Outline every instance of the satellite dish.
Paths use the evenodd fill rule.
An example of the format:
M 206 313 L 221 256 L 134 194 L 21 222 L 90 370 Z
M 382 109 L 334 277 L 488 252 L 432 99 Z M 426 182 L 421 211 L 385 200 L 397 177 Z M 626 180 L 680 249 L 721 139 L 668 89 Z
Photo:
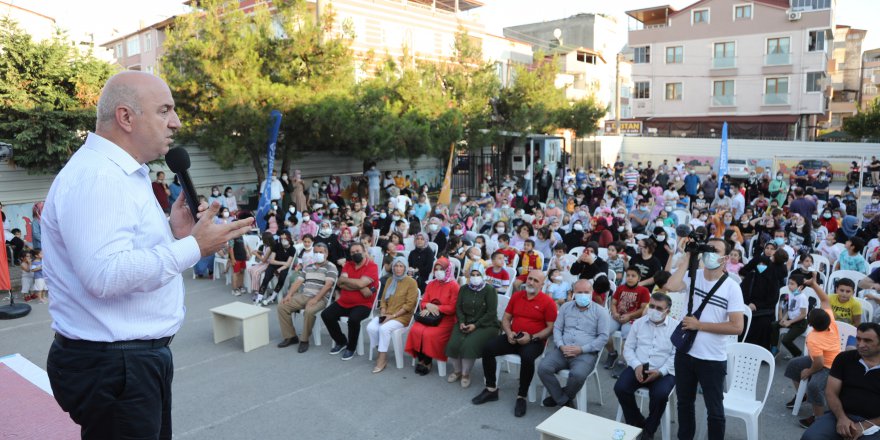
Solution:
M 555 39 L 560 40 L 562 35 L 562 33 L 561 29 L 557 28 L 553 30 L 553 35 Z

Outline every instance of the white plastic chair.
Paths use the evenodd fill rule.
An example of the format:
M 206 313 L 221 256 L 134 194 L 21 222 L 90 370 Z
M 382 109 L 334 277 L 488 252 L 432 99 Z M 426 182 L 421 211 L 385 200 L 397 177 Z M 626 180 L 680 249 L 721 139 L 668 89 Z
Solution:
M 724 393 L 724 407 L 726 416 L 743 419 L 746 424 L 747 440 L 759 440 L 759 418 L 767 399 L 772 385 L 775 368 L 775 359 L 769 351 L 757 345 L 745 343 L 736 343 L 727 346 L 728 356 L 733 358 L 733 367 L 728 373 L 732 378 L 731 385 L 728 391 Z M 758 400 L 758 383 L 761 366 L 765 362 L 769 367 L 769 372 L 763 398 Z
M 600 247 L 598 250 L 598 257 L 603 259 L 607 261 L 608 257 L 608 250 L 609 249 Z
M 225 276 L 225 284 L 227 285 L 231 284 L 232 270 L 231 268 L 227 271 L 228 258 L 222 258 L 215 255 L 213 270 L 213 279 L 216 280 L 220 279 L 222 273 L 226 270 Z
M 501 364 L 504 361 L 507 365 L 507 371 L 510 372 L 510 365 L 521 365 L 521 359 L 519 355 L 515 354 L 509 354 L 505 355 L 497 356 L 496 369 L 496 387 L 498 387 L 500 382 Z M 527 393 L 529 402 L 536 402 L 536 390 L 537 382 L 540 382 L 537 377 L 537 368 L 536 368 Z M 544 356 L 543 352 L 539 357 L 534 360 L 536 367 Z
M 364 342 L 365 336 L 365 327 L 375 315 L 378 302 L 379 295 L 382 291 L 382 285 L 380 280 L 378 287 L 373 303 L 370 310 L 370 314 L 365 319 L 361 321 L 360 325 L 357 350 L 357 354 L 361 356 L 365 354 Z M 340 317 L 340 325 L 348 322 L 348 316 Z
M 414 238 L 416 237 L 410 236 L 405 238 L 404 238 L 403 242 L 405 250 L 413 250 L 415 247 L 414 242 Z
M 664 440 L 671 440 L 672 436 L 671 431 L 671 423 L 675 413 L 674 409 L 676 396 L 675 391 L 675 387 L 671 390 L 661 421 L 660 426 L 661 438 Z M 645 402 L 649 402 L 650 397 L 648 388 L 639 388 L 635 393 L 640 409 L 644 408 Z M 621 423 L 623 420 L 623 414 L 622 407 L 618 406 L 616 421 Z
M 670 316 L 680 321 L 686 313 L 687 303 L 688 300 L 687 293 L 683 292 L 670 292 L 666 294 L 672 299 L 672 305 L 670 308 L 669 316 Z
M 853 281 L 856 287 L 856 291 L 858 288 L 859 282 L 863 279 L 867 277 L 867 275 L 863 273 L 857 271 L 849 270 L 838 270 L 833 272 L 828 276 L 825 288 L 826 292 L 834 292 L 834 283 L 838 280 L 843 278 L 847 278 Z
M 515 269 L 508 267 L 503 268 L 508 272 L 510 279 L 509 285 L 505 294 L 506 297 L 510 298 L 512 295 L 514 287 L 514 283 L 516 280 L 516 273 Z
M 382 248 L 375 246 L 368 248 L 368 253 L 373 261 L 374 261 L 381 271 L 382 266 L 384 258 Z
M 604 346 L 598 354 L 593 370 L 587 377 L 583 385 L 576 395 L 575 402 L 578 410 L 585 412 L 588 412 L 588 391 L 587 389 L 590 377 L 594 377 L 595 379 L 599 396 L 600 406 L 604 406 L 602 391 L 599 374 L 598 373 L 600 360 L 605 351 Z M 570 370 L 565 369 L 559 371 L 556 375 L 557 378 L 561 378 L 567 380 L 569 377 Z M 542 393 L 542 400 L 547 397 L 547 391 L 545 387 Z
M 503 315 L 506 309 L 510 299 L 509 296 L 501 295 L 503 294 L 498 294 L 497 305 L 497 317 L 499 321 L 503 318 Z
M 428 245 L 432 250 L 434 254 L 435 259 L 437 258 L 438 252 L 438 246 L 436 243 L 432 242 L 428 242 Z
M 869 263 L 869 268 L 868 272 L 869 274 L 873 272 L 875 269 L 880 268 L 880 260 L 879 260 L 871 263 Z
M 570 250 L 569 249 L 568 255 L 572 255 L 576 258 L 580 257 L 583 252 L 585 248 L 584 246 L 577 246 L 579 247 L 575 247 Z M 607 248 L 606 251 L 606 259 L 607 257 Z
M 852 298 L 860 302 L 861 307 L 862 311 L 862 315 L 861 322 L 873 322 L 873 303 L 864 298 L 858 297 Z
M 405 338 L 408 334 L 415 320 L 416 319 L 411 318 L 409 324 L 402 328 L 397 329 L 392 332 L 392 347 L 394 351 L 396 367 L 401 370 L 404 366 L 404 344 Z M 375 347 L 371 345 L 370 347 L 368 359 L 372 362 Z M 418 295 L 416 305 L 420 303 L 422 294 L 420 288 L 418 291 Z

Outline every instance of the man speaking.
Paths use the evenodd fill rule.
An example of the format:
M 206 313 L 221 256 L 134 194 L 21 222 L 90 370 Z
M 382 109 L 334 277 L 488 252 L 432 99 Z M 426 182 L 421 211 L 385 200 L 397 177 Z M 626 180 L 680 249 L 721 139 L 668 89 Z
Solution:
M 200 220 L 194 219 L 182 193 L 172 206 L 169 222 L 152 192 L 147 163 L 165 155 L 180 124 L 169 87 L 159 77 L 142 72 L 126 71 L 109 78 L 98 101 L 96 128 L 53 181 L 43 212 L 43 248 L 51 301 L 49 308 L 56 334 L 47 359 L 48 374 L 56 401 L 81 428 L 82 439 L 171 439 L 171 387 L 173 367 L 169 343 L 184 319 L 184 285 L 181 273 L 252 227 L 252 218 L 220 226 L 212 223 L 220 204 L 200 206 Z

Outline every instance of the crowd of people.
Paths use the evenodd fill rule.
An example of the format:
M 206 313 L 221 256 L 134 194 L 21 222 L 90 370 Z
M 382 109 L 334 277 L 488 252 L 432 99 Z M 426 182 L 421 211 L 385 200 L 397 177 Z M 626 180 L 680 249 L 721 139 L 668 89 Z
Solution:
M 706 404 L 709 439 L 723 439 L 725 427 L 723 396 L 729 335 L 790 358 L 784 375 L 795 382 L 810 379 L 806 400 L 813 406 L 813 415 L 798 422 L 808 429 L 803 438 L 871 438 L 880 408 L 863 403 L 880 399 L 880 327 L 866 318 L 880 316 L 880 269 L 870 267 L 880 256 L 880 193 L 874 192 L 870 202 L 857 213 L 858 190 L 849 186 L 835 194 L 830 193 L 831 174 L 823 168 L 814 177 L 795 169 L 789 174 L 752 171 L 747 179 L 735 181 L 728 176 L 703 175 L 677 158 L 674 163 L 617 163 L 598 169 L 557 169 L 554 177 L 547 166 L 526 179 L 485 180 L 474 198 L 463 191 L 452 204 L 442 204 L 404 173 L 382 173 L 371 163 L 349 188 L 343 188 L 338 177 L 306 183 L 299 171 L 276 173 L 260 187 L 272 197 L 265 230 L 233 241 L 216 255 L 203 258 L 195 267 L 196 276 L 211 277 L 213 271 L 232 272 L 233 295 L 250 294 L 253 303 L 276 304 L 283 339 L 278 347 L 296 346 L 305 353 L 319 318 L 333 340 L 330 353 L 349 361 L 357 354 L 363 325 L 370 348 L 378 351 L 373 373 L 381 373 L 388 364 L 387 352 L 398 332 L 408 329 L 404 350 L 415 359 L 415 372 L 425 376 L 439 363 L 452 362 L 447 381 L 469 387 L 475 361 L 480 358 L 486 385 L 472 401 L 478 405 L 499 399 L 496 370 L 498 355 L 518 354 L 521 364 L 513 414 L 521 418 L 535 373 L 550 395 L 541 402 L 546 406 L 574 406 L 577 393 L 602 356 L 617 381 L 614 388 L 627 423 L 644 428 L 643 438 L 653 438 L 673 388 L 678 398 L 679 438 L 693 438 L 696 422 L 694 404 L 700 387 Z M 224 223 L 254 215 L 241 207 L 230 188 L 214 187 L 205 201 L 222 205 L 215 222 Z M 691 231 L 705 231 L 714 252 L 704 252 L 695 278 L 691 279 L 684 250 Z M 694 310 L 704 302 L 697 317 L 672 314 L 675 293 L 686 292 L 695 283 Z M 161 171 L 152 186 L 161 206 L 167 209 L 180 191 L 177 181 L 166 185 Z M 857 326 L 856 351 L 841 352 L 837 339 L 839 321 Z M 677 328 L 697 331 L 693 346 L 682 352 L 670 340 Z M 857 283 L 842 277 L 825 292 L 826 276 L 837 269 L 865 274 Z M 647 418 L 637 409 L 634 392 L 648 387 L 651 401 Z M 37 285 L 39 251 L 21 262 Z M 305 320 L 300 335 L 293 326 L 292 315 L 301 312 Z M 805 354 L 796 340 L 808 330 Z M 563 387 L 556 373 L 569 371 Z

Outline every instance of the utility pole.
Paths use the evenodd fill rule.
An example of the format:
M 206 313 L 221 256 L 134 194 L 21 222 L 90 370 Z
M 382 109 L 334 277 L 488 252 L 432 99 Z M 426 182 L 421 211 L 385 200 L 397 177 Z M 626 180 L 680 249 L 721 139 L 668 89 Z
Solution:
M 318 31 L 318 41 L 319 45 L 323 45 L 323 31 L 321 19 L 322 10 L 322 6 L 323 0 L 316 0 L 315 5 L 315 14 L 316 24 Z
M 621 86 L 622 82 L 620 74 L 620 65 L 622 54 L 618 53 L 616 56 L 616 76 L 615 99 L 615 133 L 620 136 L 621 132 L 620 129 L 621 119 Z

